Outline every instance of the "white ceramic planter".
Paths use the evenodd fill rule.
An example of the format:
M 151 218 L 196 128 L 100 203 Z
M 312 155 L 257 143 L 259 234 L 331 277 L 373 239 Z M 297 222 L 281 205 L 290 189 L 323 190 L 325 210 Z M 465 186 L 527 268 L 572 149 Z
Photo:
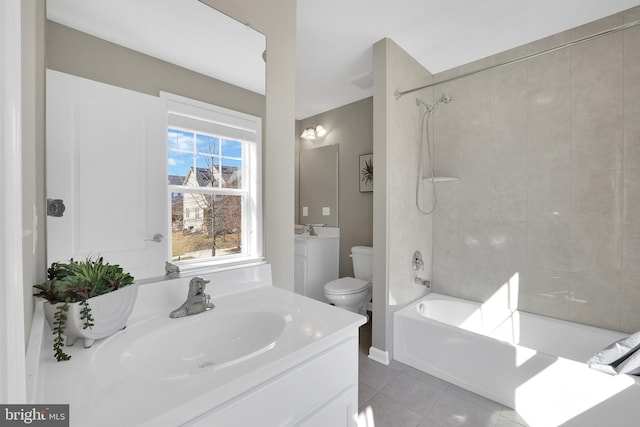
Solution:
M 66 338 L 65 342 L 69 346 L 73 345 L 78 338 L 82 338 L 85 349 L 91 347 L 95 340 L 107 337 L 124 328 L 129 317 L 134 307 L 138 291 L 138 285 L 134 283 L 112 292 L 95 297 L 88 300 L 94 320 L 92 328 L 83 329 L 83 321 L 80 315 L 82 306 L 78 303 L 69 303 L 69 310 L 67 314 L 67 320 L 64 334 Z M 54 315 L 58 306 L 64 303 L 52 304 L 46 301 L 43 305 L 46 318 L 53 331 Z

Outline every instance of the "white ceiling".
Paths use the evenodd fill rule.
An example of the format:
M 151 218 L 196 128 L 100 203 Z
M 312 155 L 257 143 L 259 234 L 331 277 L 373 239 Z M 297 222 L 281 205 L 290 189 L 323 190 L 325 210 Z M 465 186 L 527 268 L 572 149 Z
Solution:
M 371 80 L 373 56 L 373 44 L 385 37 L 391 38 L 431 73 L 436 73 L 486 57 L 604 17 L 640 4 L 640 0 L 357 0 L 298 0 L 296 102 L 296 119 L 302 119 L 372 95 L 372 87 L 361 89 L 351 82 Z
M 640 5 L 640 0 L 353 0 L 297 0 L 297 27 L 296 119 L 302 119 L 371 96 L 372 82 L 373 44 L 385 37 L 391 38 L 430 72 L 437 73 L 583 24 Z M 262 35 L 194 0 L 47 0 L 48 19 L 264 95 L 264 64 L 261 55 L 266 45 Z
M 163 60 L 261 94 L 265 94 L 265 64 L 261 56 L 266 46 L 265 36 L 196 0 L 47 0 L 47 19 Z

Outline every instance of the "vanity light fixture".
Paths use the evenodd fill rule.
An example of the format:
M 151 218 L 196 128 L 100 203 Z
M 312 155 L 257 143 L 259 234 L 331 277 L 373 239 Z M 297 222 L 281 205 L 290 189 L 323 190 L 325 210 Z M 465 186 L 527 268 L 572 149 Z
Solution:
M 315 140 L 316 138 L 315 132 L 313 128 L 306 128 L 301 135 L 301 138 L 307 140 Z
M 301 135 L 301 138 L 308 140 L 315 140 L 317 136 L 319 138 L 320 138 L 325 136 L 327 132 L 325 128 L 321 125 L 317 125 L 313 127 L 306 128 Z

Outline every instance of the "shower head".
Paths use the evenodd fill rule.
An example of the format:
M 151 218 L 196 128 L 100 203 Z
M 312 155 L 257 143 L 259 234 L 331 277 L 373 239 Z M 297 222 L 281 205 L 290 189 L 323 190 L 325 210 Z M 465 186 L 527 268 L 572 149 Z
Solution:
M 416 104 L 417 106 L 424 105 L 426 108 L 426 113 L 429 114 L 433 114 L 437 108 L 440 103 L 444 103 L 446 104 L 452 101 L 453 100 L 451 96 L 448 96 L 444 94 L 442 94 L 440 98 L 432 105 L 426 103 L 418 98 L 416 98 Z
M 431 112 L 435 111 L 435 110 L 440 103 L 444 103 L 446 104 L 452 101 L 452 97 L 442 94 L 441 96 L 431 108 Z
M 419 100 L 421 99 L 416 98 L 416 106 L 425 105 L 426 109 L 426 113 L 430 115 L 434 113 L 440 103 L 445 103 L 445 104 L 450 102 L 453 100 L 451 96 L 448 96 L 444 94 L 442 94 L 440 98 L 432 105 L 427 104 L 423 101 Z

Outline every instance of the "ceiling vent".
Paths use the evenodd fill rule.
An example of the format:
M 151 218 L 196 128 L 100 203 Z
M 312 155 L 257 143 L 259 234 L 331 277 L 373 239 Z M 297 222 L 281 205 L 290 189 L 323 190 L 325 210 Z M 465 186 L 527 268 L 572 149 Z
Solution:
M 373 85 L 373 76 L 370 72 L 359 77 L 352 81 L 350 82 L 354 85 L 363 90 L 371 88 Z

